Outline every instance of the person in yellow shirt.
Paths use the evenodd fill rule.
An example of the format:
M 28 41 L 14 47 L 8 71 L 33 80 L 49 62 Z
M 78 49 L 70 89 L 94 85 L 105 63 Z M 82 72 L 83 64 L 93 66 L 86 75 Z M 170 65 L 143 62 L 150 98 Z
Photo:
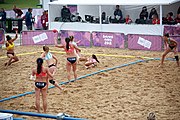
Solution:
M 7 55 L 8 58 L 11 58 L 8 60 L 9 61 L 5 63 L 5 66 L 8 66 L 15 62 L 19 61 L 18 57 L 15 55 L 14 50 L 15 44 L 14 46 L 14 41 L 18 38 L 18 34 L 16 30 L 16 34 L 15 38 L 12 39 L 8 34 L 6 37 L 7 41 L 5 45 L 6 45 Z

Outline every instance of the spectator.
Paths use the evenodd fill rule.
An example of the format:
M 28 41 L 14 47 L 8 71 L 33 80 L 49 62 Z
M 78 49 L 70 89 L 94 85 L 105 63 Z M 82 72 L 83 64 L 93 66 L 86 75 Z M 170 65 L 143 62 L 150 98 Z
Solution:
M 142 10 L 139 16 L 139 19 L 136 19 L 135 23 L 140 24 L 146 24 L 147 22 L 148 15 L 147 8 L 145 5 L 142 9 Z
M 32 14 L 32 8 L 28 8 L 28 12 L 26 12 L 26 15 L 22 18 L 25 18 L 26 26 L 27 26 L 27 30 L 32 30 L 33 19 Z
M 101 17 L 101 22 L 104 23 L 106 22 L 106 12 L 102 12 Z
M 125 22 L 127 24 L 131 24 L 132 22 L 132 20 L 129 15 L 126 15 Z
M 171 13 L 170 11 L 165 18 L 163 16 L 163 24 L 174 24 L 175 22 L 172 17 L 173 15 L 172 11 Z
M 147 20 L 148 16 L 147 7 L 145 5 L 142 9 L 142 10 L 139 16 L 141 18 L 139 19 Z
M 15 12 L 16 16 L 16 18 L 21 18 L 21 16 L 23 13 L 21 9 L 16 7 L 16 5 L 13 6 L 13 11 Z
M 6 30 L 6 13 L 3 7 L 2 9 L 1 7 L 0 12 L 0 28 L 4 28 L 2 29 Z
M 175 22 L 178 23 L 180 23 L 180 13 L 176 15 L 178 16 L 175 18 Z
M 70 22 L 70 19 L 71 13 L 69 9 L 70 8 L 68 8 L 65 6 L 63 6 L 62 10 L 61 8 L 61 13 L 62 21 L 65 22 Z
M 47 24 L 48 20 L 48 16 L 46 11 L 44 11 L 42 16 L 41 17 L 41 22 L 43 29 L 43 30 L 47 30 L 48 28 Z
M 116 20 L 121 20 L 123 17 L 122 12 L 119 7 L 119 5 L 116 5 L 116 8 L 114 12 L 114 18 L 118 19 Z
M 160 24 L 160 20 L 158 19 L 157 15 L 154 14 L 152 17 L 153 17 L 152 20 L 152 24 Z
M 150 12 L 149 19 L 153 19 L 153 15 L 156 15 L 158 19 L 158 14 L 155 8 L 152 8 Z
M 179 6 L 177 13 L 178 14 L 180 14 L 180 8 Z

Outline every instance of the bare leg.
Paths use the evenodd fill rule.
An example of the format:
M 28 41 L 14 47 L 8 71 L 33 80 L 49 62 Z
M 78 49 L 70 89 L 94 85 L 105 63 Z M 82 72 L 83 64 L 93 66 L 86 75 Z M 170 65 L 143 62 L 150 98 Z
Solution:
M 8 57 L 10 58 L 9 61 L 4 65 L 10 65 L 15 62 L 19 61 L 18 57 L 17 56 L 13 56 L 9 54 L 8 53 Z
M 67 62 L 66 65 L 67 73 L 67 77 L 69 81 L 71 79 L 70 75 L 71 67 L 71 63 Z
M 73 67 L 74 78 L 76 81 L 77 77 L 76 70 L 77 66 L 76 68 L 77 63 L 75 63 L 71 66 Z
M 164 61 L 165 57 L 171 50 L 172 49 L 168 49 L 163 53 L 161 61 L 161 66 L 163 66 Z
M 47 85 L 46 88 L 45 88 L 41 90 L 42 94 L 43 106 L 44 113 L 46 113 L 47 109 Z
M 37 88 L 35 88 L 35 91 L 36 101 L 35 101 L 37 112 L 40 112 L 40 90 Z
M 56 71 L 56 67 L 52 66 L 54 67 L 49 68 L 50 71 L 53 76 L 55 75 Z M 59 86 L 57 82 L 54 80 L 55 84 L 54 82 L 54 86 L 61 90 L 63 90 L 63 88 Z M 48 78 L 51 80 L 53 78 Z

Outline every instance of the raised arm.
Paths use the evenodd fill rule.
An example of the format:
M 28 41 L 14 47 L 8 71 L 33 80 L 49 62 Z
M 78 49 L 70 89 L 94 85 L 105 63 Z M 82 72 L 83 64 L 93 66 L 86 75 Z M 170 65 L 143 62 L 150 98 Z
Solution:
M 13 43 L 18 37 L 18 31 L 16 29 L 16 33 L 15 38 L 12 39 Z

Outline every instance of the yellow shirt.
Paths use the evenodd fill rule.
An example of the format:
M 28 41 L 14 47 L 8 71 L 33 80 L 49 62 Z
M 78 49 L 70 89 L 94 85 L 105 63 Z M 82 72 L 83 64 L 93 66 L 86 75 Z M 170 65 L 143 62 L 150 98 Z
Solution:
M 8 43 L 8 47 L 5 48 L 8 50 L 13 50 L 14 48 L 14 43 L 10 44 L 11 43 Z

